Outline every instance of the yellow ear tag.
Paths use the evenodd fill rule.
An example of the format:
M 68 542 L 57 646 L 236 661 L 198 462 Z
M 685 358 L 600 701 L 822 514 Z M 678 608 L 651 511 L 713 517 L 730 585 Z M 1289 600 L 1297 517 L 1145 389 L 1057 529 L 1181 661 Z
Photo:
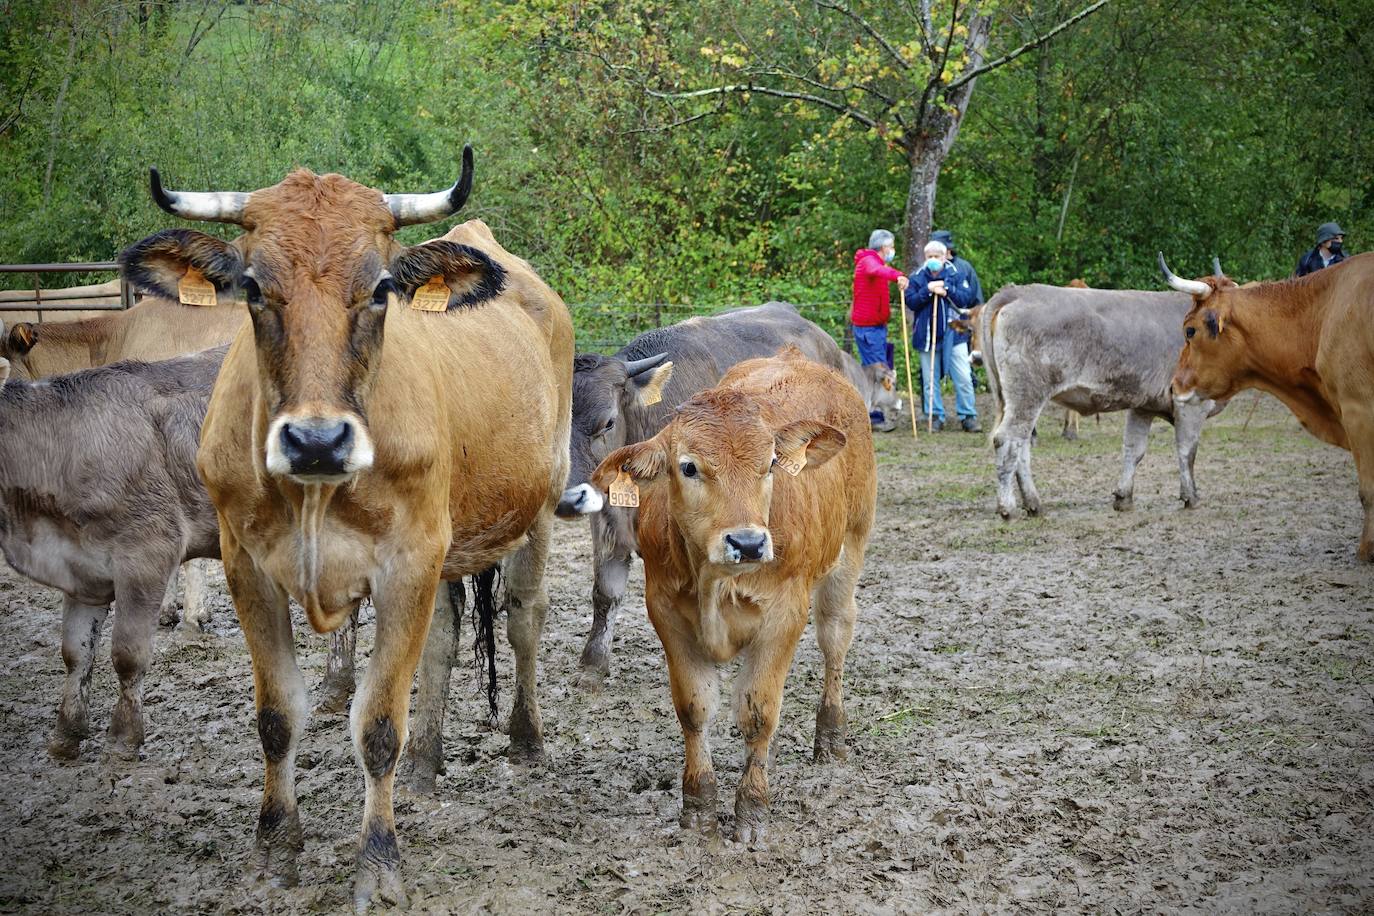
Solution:
M 777 459 L 778 465 L 784 469 L 788 474 L 794 477 L 798 476 L 806 465 L 805 451 L 806 445 L 799 445 L 790 452 L 778 455 Z
M 622 468 L 617 477 L 609 487 L 609 503 L 612 507 L 629 508 L 637 508 L 639 504 L 639 488 L 629 473 Z
M 442 312 L 447 310 L 451 292 L 442 275 L 434 275 L 428 283 L 418 288 L 411 298 L 410 307 L 417 310 L 432 312 Z
M 194 266 L 190 266 L 178 284 L 179 303 L 189 306 L 216 306 L 218 302 L 215 286 L 206 279 L 201 271 Z

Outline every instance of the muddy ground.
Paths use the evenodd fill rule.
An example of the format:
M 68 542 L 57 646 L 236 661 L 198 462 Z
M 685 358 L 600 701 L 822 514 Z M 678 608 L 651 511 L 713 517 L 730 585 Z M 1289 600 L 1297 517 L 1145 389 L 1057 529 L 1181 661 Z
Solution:
M 1122 420 L 1085 421 L 1081 442 L 1061 442 L 1047 417 L 1034 462 L 1047 516 L 1005 524 L 994 516 L 992 473 L 981 435 L 880 436 L 879 516 L 860 593 L 860 623 L 848 670 L 850 762 L 821 768 L 809 761 L 820 657 L 808 632 L 790 677 L 772 782 L 774 831 L 764 848 L 715 847 L 677 830 L 681 746 L 660 649 L 643 613 L 638 569 L 618 634 L 613 676 L 600 696 L 573 689 L 577 652 L 589 621 L 586 526 L 560 526 L 549 574 L 554 603 L 540 661 L 549 765 L 524 771 L 504 762 L 505 737 L 484 728 L 472 669 L 456 671 L 456 708 L 446 731 L 448 771 L 434 800 L 404 797 L 397 814 L 413 909 L 423 912 L 1160 912 L 1374 912 L 1374 574 L 1353 562 L 1359 519 L 1351 457 L 1306 436 L 1278 403 L 1264 400 L 1244 430 L 1251 394 L 1207 426 L 1197 468 L 1204 506 L 1181 511 L 1169 429 L 1156 427 L 1131 514 L 1110 511 Z M 149 737 L 141 763 L 110 765 L 92 740 L 76 764 L 55 764 L 43 750 L 61 684 L 58 596 L 0 570 L 0 720 L 3 724 L 0 910 L 32 912 L 330 912 L 348 906 L 362 781 L 340 716 L 315 716 L 302 743 L 298 788 L 306 841 L 299 889 L 265 892 L 245 882 L 262 775 L 246 649 L 219 579 L 212 632 L 201 639 L 161 632 L 147 693 Z M 713 735 L 724 813 L 742 762 L 742 743 L 730 733 L 727 695 Z M 96 667 L 92 715 L 102 729 L 114 700 L 114 678 L 105 655 Z M 301 633 L 302 664 L 312 686 L 323 672 L 325 638 Z M 502 644 L 503 698 L 510 697 L 510 651 Z

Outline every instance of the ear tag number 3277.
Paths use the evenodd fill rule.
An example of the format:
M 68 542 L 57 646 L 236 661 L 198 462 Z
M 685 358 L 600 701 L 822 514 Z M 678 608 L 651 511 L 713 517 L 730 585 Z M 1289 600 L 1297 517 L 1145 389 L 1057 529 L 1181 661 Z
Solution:
M 450 297 L 450 290 L 441 275 L 435 275 L 424 285 L 416 289 L 411 299 L 410 307 L 417 310 L 433 312 L 442 312 L 447 309 Z
M 217 296 L 215 288 L 198 268 L 190 266 L 178 284 L 178 297 L 181 304 L 189 306 L 213 307 L 217 305 Z
M 805 451 L 805 445 L 790 452 L 779 454 L 777 458 L 778 465 L 790 475 L 794 477 L 798 476 L 804 468 L 806 462 Z
M 640 500 L 639 488 L 628 472 L 622 469 L 608 489 L 609 503 L 612 507 L 629 508 L 638 508 Z

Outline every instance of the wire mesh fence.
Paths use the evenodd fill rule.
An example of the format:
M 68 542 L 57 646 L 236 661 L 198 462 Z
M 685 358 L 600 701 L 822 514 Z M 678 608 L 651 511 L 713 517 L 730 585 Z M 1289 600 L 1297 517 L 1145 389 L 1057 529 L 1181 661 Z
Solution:
M 661 303 L 609 303 L 603 304 L 576 303 L 568 305 L 574 322 L 578 352 L 611 353 L 623 346 L 636 336 L 648 330 L 673 324 L 692 317 L 712 315 L 743 306 L 739 305 L 708 306 Z M 802 315 L 829 333 L 843 349 L 852 351 L 852 332 L 848 322 L 849 302 L 792 303 Z

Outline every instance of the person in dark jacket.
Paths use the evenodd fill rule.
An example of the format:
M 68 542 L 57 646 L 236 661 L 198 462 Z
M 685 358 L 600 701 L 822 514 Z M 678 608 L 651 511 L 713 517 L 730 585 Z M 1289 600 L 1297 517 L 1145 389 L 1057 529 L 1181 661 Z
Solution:
M 943 428 L 945 413 L 937 384 L 946 369 L 954 381 L 957 413 L 964 431 L 975 432 L 980 430 L 974 401 L 967 335 L 949 328 L 948 323 L 973 306 L 973 287 L 949 258 L 947 249 L 943 243 L 933 240 L 925 246 L 926 262 L 911 275 L 905 295 L 905 304 L 912 314 L 912 346 L 920 352 L 923 383 L 921 395 L 923 410 L 937 428 Z M 935 397 L 931 398 L 930 379 L 935 379 Z
M 1321 225 L 1317 230 L 1316 246 L 1300 259 L 1295 270 L 1295 276 L 1301 277 L 1340 262 L 1347 257 L 1343 249 L 1343 231 L 1337 223 L 1329 222 Z
M 868 248 L 856 251 L 852 294 L 851 321 L 861 364 L 888 363 L 887 327 L 890 316 L 890 300 L 889 283 L 896 282 L 901 290 L 907 289 L 908 278 L 889 264 L 895 254 L 895 239 L 890 231 L 879 229 L 871 232 Z M 880 410 L 870 412 L 870 421 L 875 430 L 890 431 L 895 428 L 895 422 Z
M 950 259 L 961 278 L 961 282 L 967 284 L 972 291 L 972 302 L 974 306 L 984 303 L 985 299 L 978 274 L 969 261 L 959 256 L 953 232 L 946 230 L 939 230 L 932 233 L 931 240 L 941 242 L 946 246 Z

